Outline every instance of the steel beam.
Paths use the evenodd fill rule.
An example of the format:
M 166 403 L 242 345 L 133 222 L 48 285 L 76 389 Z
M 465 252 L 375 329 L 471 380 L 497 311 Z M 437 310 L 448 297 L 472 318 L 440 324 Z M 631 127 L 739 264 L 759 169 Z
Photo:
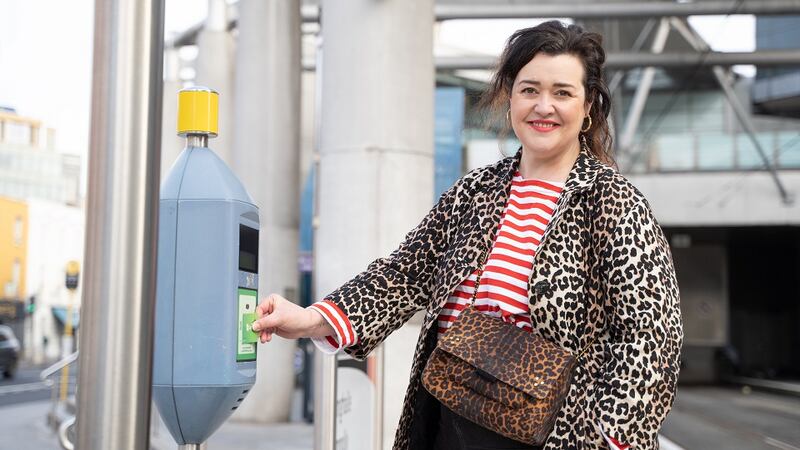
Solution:
M 656 54 L 627 52 L 609 54 L 606 64 L 606 68 L 627 69 L 646 66 L 655 66 L 667 68 L 706 66 L 754 65 L 763 67 L 768 66 L 789 66 L 800 65 L 800 49 L 792 49 L 788 50 L 760 50 L 753 52 L 711 52 L 707 53 L 681 52 Z
M 677 3 L 668 1 L 600 3 L 585 3 L 559 2 L 549 3 L 533 2 L 526 4 L 456 4 L 436 5 L 435 12 L 437 21 L 460 19 L 509 19 L 532 18 L 558 18 L 567 17 L 577 19 L 633 19 L 674 16 L 681 17 L 696 15 L 713 15 L 742 14 L 765 15 L 796 14 L 800 13 L 800 0 L 772 0 L 753 2 L 730 0 L 708 0 L 704 1 Z M 309 16 L 307 20 L 314 20 Z
M 791 50 L 773 50 L 741 53 L 713 52 L 705 54 L 690 52 L 652 54 L 647 52 L 617 52 L 608 54 L 605 68 L 615 70 L 623 70 L 651 66 L 655 67 L 674 68 L 705 66 L 726 66 L 741 65 L 774 66 L 793 66 L 800 65 L 800 48 Z M 491 56 L 464 56 L 460 57 L 435 57 L 435 66 L 437 70 L 492 70 L 497 63 L 497 57 Z M 314 59 L 304 58 L 302 62 L 304 71 L 314 71 Z
M 529 4 L 487 4 L 483 5 L 469 4 L 435 5 L 435 17 L 437 21 L 464 19 L 509 19 L 532 18 L 569 18 L 585 20 L 596 19 L 646 19 L 670 16 L 683 17 L 694 15 L 715 15 L 740 14 L 767 15 L 800 14 L 800 0 L 772 0 L 753 2 L 729 0 L 720 1 L 711 0 L 707 1 L 679 3 L 663 1 L 656 2 L 584 3 L 561 3 L 543 4 L 538 2 Z M 195 24 L 166 44 L 170 46 L 194 45 L 198 33 L 202 28 L 202 24 Z M 314 6 L 303 6 L 301 11 L 303 23 L 319 23 L 319 9 Z M 228 29 L 236 27 L 236 19 L 231 19 Z
M 785 188 L 779 177 L 774 163 L 770 161 L 756 134 L 756 130 L 749 113 L 739 100 L 733 88 L 731 80 L 721 66 L 713 66 L 712 71 L 736 117 L 742 127 L 755 147 L 765 167 L 769 171 L 784 204 L 788 206 L 793 204 L 794 198 Z M 697 52 L 708 52 L 709 46 L 699 34 L 684 20 L 677 18 L 671 18 L 672 25 Z

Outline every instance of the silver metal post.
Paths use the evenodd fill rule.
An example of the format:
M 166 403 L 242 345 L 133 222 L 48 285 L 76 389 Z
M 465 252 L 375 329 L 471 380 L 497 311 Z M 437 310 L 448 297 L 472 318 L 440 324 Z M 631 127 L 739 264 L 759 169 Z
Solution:
M 161 128 L 164 0 L 97 0 L 95 13 L 94 62 L 85 259 L 85 283 L 82 307 L 83 314 L 77 404 L 77 448 L 83 450 L 148 449 L 151 396 L 153 320 L 156 276 L 156 254 Z
M 205 134 L 189 134 L 186 138 L 186 147 L 208 147 L 208 142 L 209 136 Z
M 314 450 L 333 450 L 335 446 L 335 420 L 337 360 L 335 356 L 327 355 L 315 348 L 313 361 L 314 373 L 313 383 L 314 403 Z M 321 143 L 322 83 L 323 51 L 323 42 L 320 37 L 317 42 L 316 57 L 316 65 L 319 69 L 315 77 L 315 153 L 316 175 L 314 203 L 314 261 L 318 258 L 319 249 L 318 244 L 318 236 L 319 198 L 321 185 L 319 181 L 320 171 L 319 159 Z M 317 281 L 318 275 L 313 276 L 313 296 L 319 296 Z
M 207 443 L 203 442 L 205 443 L 197 444 L 192 444 L 178 445 L 178 450 L 207 450 Z

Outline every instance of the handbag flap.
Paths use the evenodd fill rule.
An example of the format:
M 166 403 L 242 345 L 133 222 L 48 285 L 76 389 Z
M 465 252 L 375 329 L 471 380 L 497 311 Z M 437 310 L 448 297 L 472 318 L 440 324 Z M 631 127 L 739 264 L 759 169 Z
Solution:
M 535 398 L 545 398 L 554 387 L 568 383 L 570 372 L 576 361 L 575 357 L 567 351 L 539 336 L 468 307 L 461 312 L 455 322 L 441 338 L 438 346 L 443 350 L 461 359 L 485 373 Z

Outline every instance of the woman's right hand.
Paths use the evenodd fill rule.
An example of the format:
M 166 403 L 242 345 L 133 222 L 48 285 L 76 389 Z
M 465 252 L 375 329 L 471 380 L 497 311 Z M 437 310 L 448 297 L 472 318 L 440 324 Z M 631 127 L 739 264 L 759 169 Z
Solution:
M 253 331 L 260 332 L 260 342 L 265 343 L 271 341 L 273 333 L 287 339 L 294 339 L 304 337 L 322 337 L 335 335 L 335 331 L 324 319 L 321 314 L 311 309 L 303 308 L 276 294 L 271 294 L 263 300 L 256 309 L 257 319 L 252 326 Z

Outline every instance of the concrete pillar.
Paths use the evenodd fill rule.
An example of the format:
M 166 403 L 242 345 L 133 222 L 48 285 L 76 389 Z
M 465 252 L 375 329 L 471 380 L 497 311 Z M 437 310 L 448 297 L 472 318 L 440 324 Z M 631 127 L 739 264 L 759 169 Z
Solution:
M 185 146 L 185 139 L 178 137 L 177 132 L 177 93 L 182 87 L 179 74 L 180 70 L 180 64 L 179 50 L 175 48 L 166 48 L 164 55 L 164 79 L 162 119 L 163 121 L 161 147 L 161 180 L 169 172 L 178 156 Z
M 230 167 L 232 162 L 233 118 L 234 78 L 234 39 L 227 30 L 227 4 L 225 0 L 209 0 L 208 15 L 204 28 L 199 34 L 197 39 L 198 55 L 196 62 L 196 74 L 195 81 L 197 85 L 210 87 L 219 93 L 219 136 L 211 142 L 211 147 Z
M 433 132 L 434 66 L 432 54 L 433 0 L 388 0 L 377 2 L 370 0 L 322 0 L 322 6 L 321 131 L 319 207 L 319 226 L 315 244 L 316 298 L 321 298 L 366 267 L 375 258 L 387 255 L 399 244 L 405 234 L 418 223 L 433 203 Z M 374 438 L 389 448 L 396 428 L 409 371 L 415 339 L 398 339 L 394 337 L 384 344 L 383 380 L 378 380 L 375 393 L 386 401 L 377 406 L 375 415 L 381 423 Z M 361 429 L 346 430 L 349 443 L 365 439 L 366 422 Z M 316 449 L 333 448 L 333 442 L 316 442 Z M 334 417 L 318 415 L 314 420 L 331 422 Z
M 300 2 L 281 0 L 241 0 L 239 4 L 239 31 L 236 64 L 236 100 L 233 167 L 260 209 L 261 230 L 260 243 L 259 291 L 262 297 L 270 293 L 277 293 L 293 301 L 298 301 L 298 272 L 299 194 L 300 78 Z M 259 345 L 257 383 L 235 414 L 233 419 L 267 422 L 288 420 L 294 378 L 293 359 L 296 343 L 278 338 L 267 345 Z

